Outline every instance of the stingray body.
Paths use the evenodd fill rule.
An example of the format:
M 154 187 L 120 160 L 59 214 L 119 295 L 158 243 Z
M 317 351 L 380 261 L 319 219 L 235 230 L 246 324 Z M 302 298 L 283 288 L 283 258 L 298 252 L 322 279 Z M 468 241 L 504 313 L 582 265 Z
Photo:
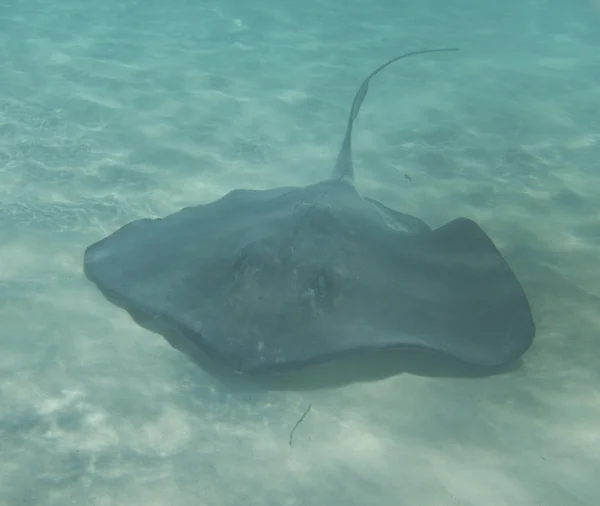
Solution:
M 162 219 L 137 219 L 86 249 L 83 271 L 109 301 L 126 310 L 140 325 L 166 337 L 173 346 L 187 353 L 199 351 L 241 372 L 254 373 L 295 368 L 354 353 L 391 349 L 415 348 L 444 353 L 470 364 L 491 368 L 506 365 L 521 356 L 531 344 L 535 330 L 528 301 L 517 279 L 486 233 L 473 221 L 460 217 L 435 230 L 420 220 L 360 195 L 355 187 L 351 154 L 352 126 L 368 90 L 369 79 L 392 62 L 414 54 L 444 50 L 426 50 L 400 56 L 379 67 L 362 84 L 353 102 L 342 147 L 330 178 L 305 187 L 289 187 L 264 190 L 234 190 L 212 203 L 186 208 Z

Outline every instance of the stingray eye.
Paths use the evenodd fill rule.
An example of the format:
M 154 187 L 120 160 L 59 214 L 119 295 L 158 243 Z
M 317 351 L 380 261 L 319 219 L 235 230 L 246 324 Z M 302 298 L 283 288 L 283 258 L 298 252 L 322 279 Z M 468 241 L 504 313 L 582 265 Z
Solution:
M 308 277 L 306 286 L 300 297 L 302 301 L 309 304 L 313 309 L 320 308 L 329 308 L 333 301 L 333 287 L 334 287 L 332 274 L 322 267 L 319 267 L 312 275 Z
M 329 291 L 330 279 L 326 274 L 325 270 L 317 275 L 315 283 L 315 292 L 318 297 L 325 297 Z

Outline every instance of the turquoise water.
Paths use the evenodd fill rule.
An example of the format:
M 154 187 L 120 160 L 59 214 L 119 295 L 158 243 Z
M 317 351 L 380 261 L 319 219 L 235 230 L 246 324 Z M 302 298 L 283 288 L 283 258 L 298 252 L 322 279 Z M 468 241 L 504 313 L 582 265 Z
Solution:
M 200 1 L 91 2 L 65 1 L 0 2 L 0 505 L 332 505 L 447 506 L 595 505 L 600 494 L 600 267 L 600 111 L 600 6 L 594 1 L 321 1 L 286 2 Z M 438 226 L 459 215 L 475 219 L 497 244 L 528 292 L 538 330 L 536 340 L 515 371 L 486 378 L 446 378 L 401 374 L 377 381 L 299 389 L 242 388 L 219 381 L 105 301 L 82 275 L 83 249 L 133 218 L 165 215 L 186 206 L 212 201 L 235 187 L 261 188 L 310 183 L 327 175 L 334 162 L 352 98 L 362 78 L 390 57 L 418 48 L 460 46 L 461 52 L 405 59 L 375 79 L 356 126 L 354 146 L 357 183 L 362 193 Z M 309 404 L 313 406 L 288 445 L 290 430 Z

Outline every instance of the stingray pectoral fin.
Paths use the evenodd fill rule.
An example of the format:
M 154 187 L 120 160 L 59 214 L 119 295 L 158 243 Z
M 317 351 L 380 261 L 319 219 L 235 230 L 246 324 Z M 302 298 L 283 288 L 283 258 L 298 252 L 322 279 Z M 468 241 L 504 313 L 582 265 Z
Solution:
M 419 337 L 427 343 L 427 347 L 450 354 L 462 360 L 481 366 L 500 366 L 515 360 L 529 348 L 535 334 L 535 328 L 530 308 L 524 290 L 511 269 L 486 233 L 474 222 L 465 218 L 458 218 L 431 232 L 415 236 L 412 240 L 411 253 L 418 258 L 418 264 L 412 267 L 422 276 L 418 277 L 423 310 L 412 317 L 410 328 L 418 324 Z

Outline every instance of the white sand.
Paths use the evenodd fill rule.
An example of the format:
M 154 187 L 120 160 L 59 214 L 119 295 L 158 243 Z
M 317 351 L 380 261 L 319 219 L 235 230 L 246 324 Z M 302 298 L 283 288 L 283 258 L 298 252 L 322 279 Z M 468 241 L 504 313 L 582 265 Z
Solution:
M 282 2 L 205 1 L 145 2 L 13 2 L 0 7 L 0 505 L 286 506 L 304 505 L 464 506 L 595 505 L 600 495 L 600 207 L 599 20 L 591 5 L 557 1 L 457 2 L 375 2 L 367 0 Z M 164 215 L 185 206 L 213 200 L 234 187 L 264 188 L 284 184 L 304 184 L 325 176 L 335 160 L 351 99 L 362 77 L 389 57 L 418 48 L 457 45 L 463 52 L 407 59 L 376 78 L 355 129 L 355 158 L 360 191 L 437 226 L 461 214 L 476 220 L 490 234 L 517 274 L 530 298 L 539 333 L 518 370 L 505 375 L 478 379 L 431 378 L 405 374 L 375 382 L 304 391 L 242 391 L 225 386 L 105 301 L 81 273 L 84 248 L 133 218 Z M 288 446 L 288 432 L 310 402 L 313 407 Z

